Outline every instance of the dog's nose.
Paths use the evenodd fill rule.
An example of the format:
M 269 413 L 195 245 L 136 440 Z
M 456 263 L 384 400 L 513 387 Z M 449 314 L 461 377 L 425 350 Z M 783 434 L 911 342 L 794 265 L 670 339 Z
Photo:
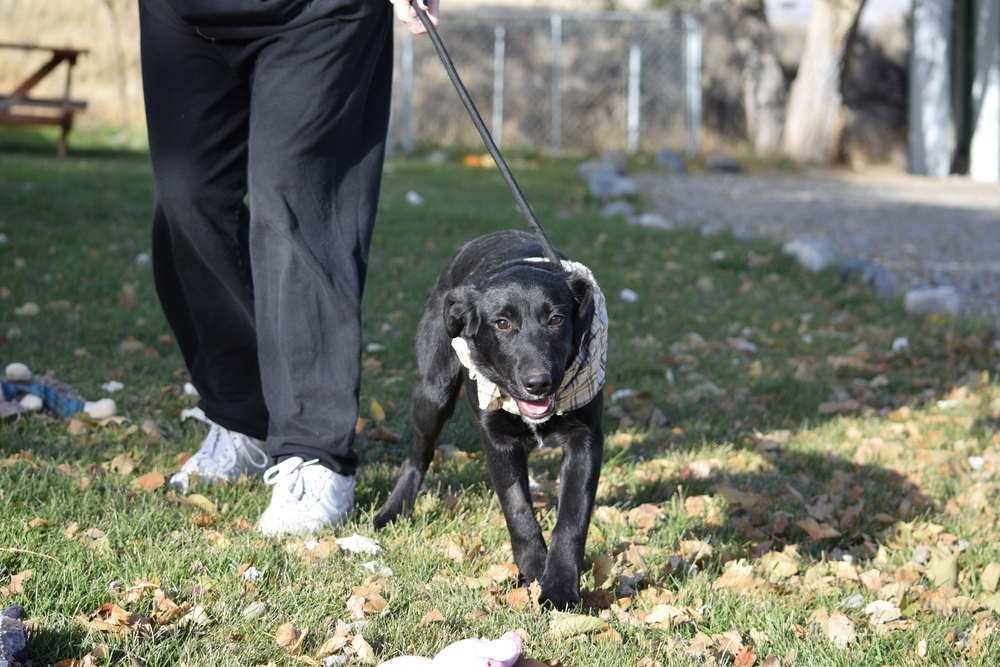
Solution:
M 550 392 L 552 384 L 552 375 L 539 373 L 528 376 L 524 380 L 524 388 L 531 394 L 537 396 L 545 396 Z

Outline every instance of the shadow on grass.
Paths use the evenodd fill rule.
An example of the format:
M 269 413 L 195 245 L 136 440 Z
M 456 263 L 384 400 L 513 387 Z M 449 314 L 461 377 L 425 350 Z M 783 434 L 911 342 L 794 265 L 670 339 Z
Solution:
M 50 157 L 53 161 L 94 158 L 122 160 L 140 162 L 149 162 L 148 151 L 143 142 L 134 137 L 123 134 L 114 134 L 91 132 L 72 132 L 69 136 L 69 145 L 66 158 L 58 158 L 56 154 L 58 143 L 58 130 L 47 128 L 0 127 L 0 154 L 40 157 Z
M 46 622 L 39 622 L 36 629 L 29 631 L 28 656 L 33 664 L 40 664 L 49 665 L 61 660 L 74 659 L 81 659 L 86 651 L 83 647 L 87 644 L 87 631 L 81 626 L 55 630 Z

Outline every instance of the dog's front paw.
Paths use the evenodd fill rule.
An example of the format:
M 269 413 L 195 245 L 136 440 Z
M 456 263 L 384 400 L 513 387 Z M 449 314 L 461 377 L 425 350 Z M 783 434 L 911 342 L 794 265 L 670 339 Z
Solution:
M 543 585 L 539 600 L 539 604 L 544 605 L 549 605 L 558 610 L 565 611 L 574 608 L 579 605 L 581 599 L 579 589 L 572 587 L 551 589 Z
M 388 504 L 387 503 L 375 516 L 372 521 L 373 525 L 376 530 L 380 530 L 390 523 L 394 522 L 398 518 L 400 513 L 398 508 L 393 507 Z
M 580 603 L 581 598 L 579 586 L 579 577 L 572 578 L 563 576 L 543 576 L 540 582 L 541 592 L 538 603 L 550 605 L 556 609 L 562 611 L 575 607 Z

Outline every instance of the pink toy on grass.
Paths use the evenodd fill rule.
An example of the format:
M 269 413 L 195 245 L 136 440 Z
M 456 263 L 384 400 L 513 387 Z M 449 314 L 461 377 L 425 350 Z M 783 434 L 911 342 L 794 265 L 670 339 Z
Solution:
M 379 664 L 379 667 L 511 667 L 519 659 L 522 648 L 522 638 L 515 632 L 511 631 L 496 640 L 490 641 L 478 639 L 465 639 L 450 645 L 438 653 L 433 659 L 419 656 L 401 656 Z

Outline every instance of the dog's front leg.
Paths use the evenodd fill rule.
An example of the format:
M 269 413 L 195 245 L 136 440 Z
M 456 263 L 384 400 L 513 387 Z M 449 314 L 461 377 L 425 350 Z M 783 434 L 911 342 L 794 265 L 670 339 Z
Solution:
M 514 559 L 525 582 L 541 581 L 545 568 L 547 550 L 540 527 L 535 518 L 528 483 L 527 454 L 525 435 L 516 432 L 527 429 L 523 424 L 513 425 L 511 416 L 501 411 L 488 411 L 481 414 L 481 433 L 489 472 L 501 505 L 510 537 Z
M 571 417 L 567 418 L 566 430 L 556 435 L 564 451 L 560 472 L 559 508 L 557 522 L 552 534 L 544 573 L 541 580 L 541 601 L 547 601 L 560 610 L 578 605 L 580 599 L 579 581 L 584 558 L 586 539 L 598 484 L 603 450 L 603 434 L 599 417 L 603 404 L 599 394 L 583 411 L 597 416 L 586 421 L 578 421 Z
M 390 497 L 373 519 L 374 528 L 380 529 L 400 516 L 409 517 L 412 513 L 415 501 L 427 470 L 433 458 L 435 442 L 442 428 L 454 411 L 462 377 L 459 364 L 445 343 L 438 344 L 438 349 L 426 352 L 418 346 L 418 352 L 423 352 L 420 375 L 414 389 L 411 402 L 411 420 L 413 435 L 406 457 L 401 467 L 398 480 Z

